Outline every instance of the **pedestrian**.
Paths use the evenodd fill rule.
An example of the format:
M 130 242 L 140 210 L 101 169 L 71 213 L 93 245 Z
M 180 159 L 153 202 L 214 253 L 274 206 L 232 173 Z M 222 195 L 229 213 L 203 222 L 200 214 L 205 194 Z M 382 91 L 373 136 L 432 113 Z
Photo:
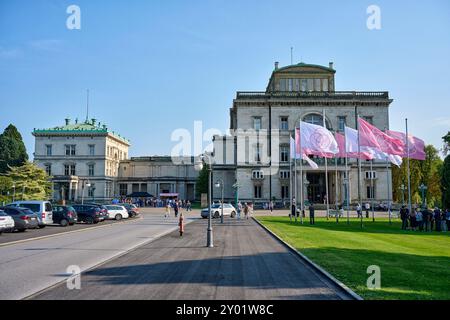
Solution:
M 310 223 L 312 225 L 316 224 L 315 223 L 315 210 L 313 204 L 311 203 L 309 207 Z
M 408 226 L 408 216 L 409 210 L 405 207 L 407 206 L 403 205 L 400 210 L 400 217 L 402 221 L 402 230 L 407 230 Z
M 174 208 L 175 218 L 179 217 L 178 216 L 179 210 L 179 205 L 177 201 L 174 201 L 173 208 Z
M 356 208 L 358 218 L 362 218 L 362 208 L 360 204 L 358 202 Z
M 271 213 L 273 213 L 273 209 L 274 205 L 273 201 L 270 201 L 269 204 L 269 209 Z
M 431 217 L 430 213 L 426 207 L 423 207 L 422 210 L 422 218 L 424 227 L 424 231 L 427 232 L 427 231 L 431 231 L 431 225 L 430 223 Z
M 241 219 L 241 213 L 243 209 L 242 203 L 239 201 L 237 207 L 237 215 L 238 219 Z
M 291 210 L 289 215 L 290 219 L 291 220 L 293 219 L 291 218 L 296 216 L 296 205 L 295 198 L 293 198 L 291 206 Z
M 422 213 L 419 208 L 416 208 L 416 220 L 419 230 L 419 231 L 423 231 L 423 217 Z
M 249 207 L 247 203 L 244 204 L 244 210 L 243 208 L 244 212 L 244 215 L 246 219 L 248 219 L 249 209 Z
M 435 207 L 434 212 L 434 217 L 436 229 L 436 232 L 441 232 L 441 212 L 439 208 L 437 207 Z
M 414 231 L 416 230 L 417 225 L 416 216 L 416 212 L 415 210 L 411 210 L 410 214 L 409 215 L 410 225 L 410 229 Z
M 180 212 L 179 223 L 178 222 L 179 228 L 180 237 L 181 236 L 183 236 L 184 230 L 184 217 L 182 212 Z
M 170 217 L 171 212 L 171 208 L 169 203 L 167 203 L 166 208 L 165 216 L 166 218 Z
M 192 211 L 191 203 L 190 200 L 187 200 L 186 207 L 186 211 Z
M 366 214 L 366 218 L 369 218 L 369 215 L 370 205 L 367 201 L 365 205 Z

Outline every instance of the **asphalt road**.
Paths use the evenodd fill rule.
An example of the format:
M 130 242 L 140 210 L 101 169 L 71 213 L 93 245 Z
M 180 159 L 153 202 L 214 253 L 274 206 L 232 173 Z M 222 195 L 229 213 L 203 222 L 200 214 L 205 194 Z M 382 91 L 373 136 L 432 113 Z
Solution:
M 82 271 L 86 270 L 154 239 L 162 234 L 177 229 L 177 220 L 173 218 L 165 218 L 159 213 L 143 213 L 143 218 L 123 223 L 117 223 L 98 228 L 88 228 L 72 233 L 62 233 L 43 239 L 33 240 L 15 244 L 0 246 L 0 299 L 21 299 L 51 286 L 67 278 L 67 266 L 78 265 Z M 35 233 L 40 237 L 42 234 Z
M 293 253 L 252 220 L 241 220 L 226 218 L 224 224 L 220 224 L 217 218 L 214 222 L 214 248 L 206 248 L 206 220 L 197 220 L 188 225 L 184 236 L 180 237 L 177 232 L 173 232 L 144 245 L 81 275 L 81 290 L 68 290 L 66 282 L 44 291 L 31 298 L 46 300 L 61 299 L 74 300 L 123 299 L 218 300 L 279 299 L 352 299 L 349 295 Z

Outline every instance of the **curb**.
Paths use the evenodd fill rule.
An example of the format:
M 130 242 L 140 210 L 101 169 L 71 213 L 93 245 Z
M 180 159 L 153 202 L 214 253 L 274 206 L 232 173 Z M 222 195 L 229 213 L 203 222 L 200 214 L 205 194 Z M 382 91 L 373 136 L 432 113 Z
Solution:
M 109 227 L 116 225 L 129 223 L 137 221 L 143 219 L 143 218 L 142 214 L 139 218 L 131 220 L 124 220 L 120 222 L 117 222 L 104 225 L 101 225 L 93 227 L 89 227 L 71 231 L 57 233 L 44 236 L 37 237 L 25 239 L 14 241 L 3 243 L 0 244 L 0 248 L 5 247 L 11 245 L 24 243 L 32 241 L 40 240 L 54 237 L 64 235 L 76 233 L 86 231 Z
M 176 231 L 178 228 L 178 226 L 174 226 L 174 228 L 165 231 L 161 233 L 156 235 L 151 239 L 114 256 L 106 260 L 92 266 L 80 272 L 80 276 L 95 269 L 100 267 L 129 253 L 135 250 L 169 234 Z M 38 291 L 32 294 L 20 299 L 21 300 L 31 300 L 35 297 L 54 288 L 55 288 L 67 281 L 72 275 L 68 275 L 67 278 L 63 279 L 52 285 L 48 287 Z M 191 223 L 191 221 L 185 224 Z
M 329 280 L 339 287 L 348 294 L 355 300 L 363 300 L 363 298 L 357 294 L 348 287 L 325 270 L 296 249 L 292 246 L 286 242 L 273 232 L 252 216 L 252 219 L 272 236 L 281 243 L 285 246 L 292 252 L 314 269 L 324 276 Z

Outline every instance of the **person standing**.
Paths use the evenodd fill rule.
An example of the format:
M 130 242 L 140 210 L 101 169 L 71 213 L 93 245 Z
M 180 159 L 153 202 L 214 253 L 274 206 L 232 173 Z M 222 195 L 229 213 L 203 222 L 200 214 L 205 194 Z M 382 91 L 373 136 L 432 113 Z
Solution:
M 419 231 L 423 231 L 423 217 L 422 213 L 419 208 L 416 208 L 416 219 L 419 230 Z
M 179 205 L 177 201 L 174 201 L 173 208 L 174 208 L 175 218 L 179 217 L 178 216 L 179 210 Z
M 311 202 L 311 205 L 309 207 L 310 223 L 312 225 L 316 224 L 315 223 L 315 210 L 313 205 Z
M 244 209 L 244 215 L 246 219 L 248 219 L 249 209 L 249 207 L 247 203 L 245 203 L 244 206 L 243 211 Z
M 239 200 L 237 207 L 237 215 L 238 219 L 241 219 L 241 215 L 243 208 L 242 204 Z
M 187 200 L 186 206 L 186 210 L 188 211 L 192 211 L 191 204 L 190 200 Z
M 292 217 L 295 217 L 296 213 L 296 206 L 295 197 L 292 201 L 290 214 L 289 215 L 289 216 L 292 221 Z
M 179 222 L 178 226 L 179 224 L 179 229 L 180 237 L 183 236 L 184 230 L 184 217 L 182 212 L 180 212 Z
M 416 211 L 414 210 L 412 210 L 409 215 L 410 225 L 411 230 L 415 231 L 417 226 L 416 217 Z
M 269 204 L 269 209 L 272 215 L 273 212 L 273 209 L 274 205 L 273 201 L 270 201 Z
M 403 205 L 400 210 L 400 217 L 402 221 L 402 230 L 407 230 L 408 226 L 408 210 L 405 205 Z
M 370 205 L 367 201 L 365 205 L 366 214 L 366 218 L 369 218 L 369 215 Z
M 436 232 L 441 232 L 441 212 L 439 208 L 435 207 L 434 212 L 434 217 L 436 229 Z
M 358 203 L 356 207 L 357 214 L 358 218 L 362 218 L 362 208 L 360 204 Z
M 170 217 L 171 209 L 170 203 L 168 202 L 167 201 L 166 207 L 166 211 L 165 216 L 166 218 Z
M 445 212 L 445 216 L 447 228 L 447 231 L 450 231 L 450 213 L 449 209 L 446 209 Z

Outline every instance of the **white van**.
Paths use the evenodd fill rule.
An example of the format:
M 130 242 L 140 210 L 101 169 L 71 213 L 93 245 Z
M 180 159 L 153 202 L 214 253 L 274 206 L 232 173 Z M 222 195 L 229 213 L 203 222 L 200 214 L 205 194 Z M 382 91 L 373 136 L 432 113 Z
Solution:
M 7 206 L 23 207 L 28 208 L 38 215 L 39 227 L 42 228 L 48 225 L 53 223 L 53 214 L 52 210 L 53 210 L 52 204 L 48 201 L 40 201 L 25 200 L 21 201 L 15 201 Z
M 108 213 L 108 218 L 118 220 L 130 218 L 127 210 L 124 206 L 116 205 L 105 205 L 106 208 Z

